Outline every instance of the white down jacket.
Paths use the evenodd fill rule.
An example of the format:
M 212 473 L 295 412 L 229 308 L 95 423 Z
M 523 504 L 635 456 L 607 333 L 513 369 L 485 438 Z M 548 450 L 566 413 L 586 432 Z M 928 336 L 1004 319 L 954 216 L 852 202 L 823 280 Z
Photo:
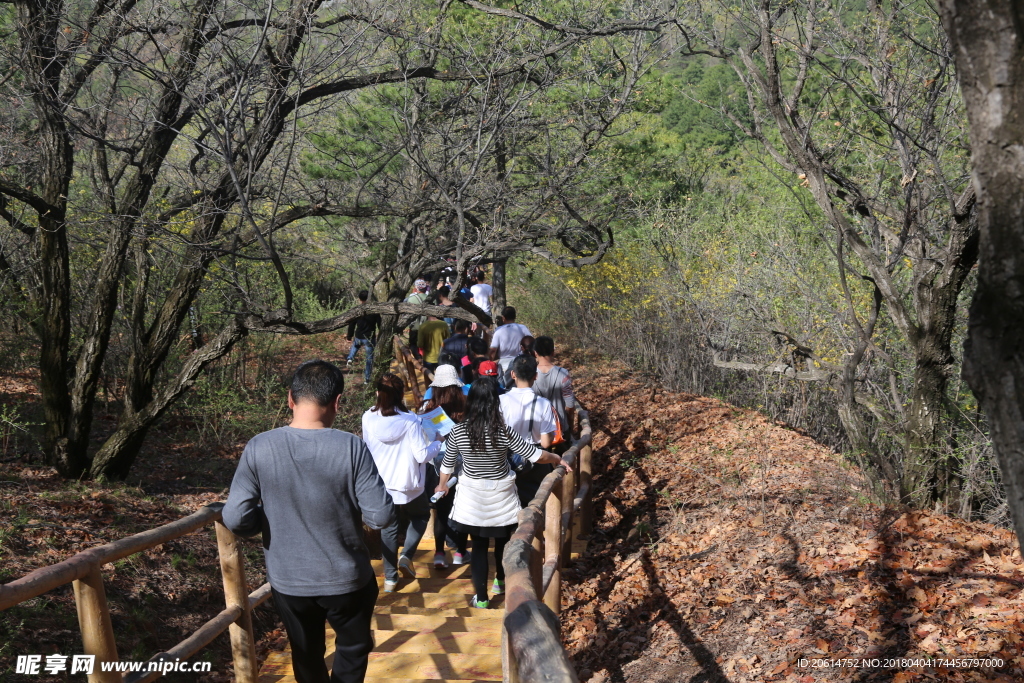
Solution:
M 518 523 L 518 513 L 521 508 L 517 492 L 515 472 L 511 472 L 504 479 L 478 479 L 469 477 L 464 474 L 458 478 L 451 518 L 462 524 L 483 527 L 499 527 Z
M 419 496 L 424 490 L 426 474 L 426 463 L 438 454 L 441 445 L 439 441 L 428 442 L 418 416 L 411 413 L 398 413 L 392 416 L 383 416 L 371 409 L 365 412 L 362 418 L 362 429 L 363 439 L 372 455 L 380 475 L 395 504 L 405 504 Z

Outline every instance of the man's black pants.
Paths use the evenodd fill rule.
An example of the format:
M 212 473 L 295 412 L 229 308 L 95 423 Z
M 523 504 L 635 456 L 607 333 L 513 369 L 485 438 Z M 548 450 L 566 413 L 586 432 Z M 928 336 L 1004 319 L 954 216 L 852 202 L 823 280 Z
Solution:
M 292 665 L 297 683 L 363 683 L 368 665 L 368 655 L 374 646 L 371 630 L 371 620 L 378 593 L 378 587 L 374 576 L 364 587 L 347 594 L 313 597 L 289 596 L 272 589 L 275 605 L 287 632 L 292 651 Z M 324 660 L 326 650 L 325 639 L 325 621 L 330 623 L 336 634 L 336 650 L 331 674 L 329 677 Z

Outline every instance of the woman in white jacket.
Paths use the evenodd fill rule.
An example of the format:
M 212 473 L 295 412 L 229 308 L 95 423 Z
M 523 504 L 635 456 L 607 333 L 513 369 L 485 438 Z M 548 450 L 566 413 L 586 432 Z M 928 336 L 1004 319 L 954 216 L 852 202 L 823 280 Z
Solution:
M 435 491 L 448 494 L 447 482 L 454 471 L 458 455 L 462 455 L 462 473 L 459 477 L 449 526 L 454 530 L 468 533 L 472 539 L 471 574 L 475 590 L 474 607 L 489 607 L 487 580 L 489 569 L 488 548 L 493 537 L 495 545 L 496 575 L 492 588 L 495 595 L 504 592 L 504 576 L 502 557 L 505 544 L 515 529 L 520 504 L 515 483 L 515 474 L 509 466 L 507 451 L 511 450 L 534 463 L 560 464 L 571 470 L 568 464 L 558 456 L 535 447 L 505 425 L 500 409 L 497 381 L 490 377 L 481 377 L 474 382 L 469 393 L 466 420 L 453 428 L 446 438 L 446 452 L 442 463 L 440 481 Z
M 437 455 L 441 445 L 439 441 L 428 442 L 418 416 L 408 411 L 404 404 L 405 385 L 401 378 L 391 373 L 382 376 L 376 387 L 376 404 L 362 416 L 362 429 L 363 439 L 372 455 L 380 475 L 399 512 L 397 522 L 381 530 L 382 550 L 385 573 L 384 592 L 393 592 L 397 584 L 399 570 L 409 578 L 416 578 L 412 558 L 429 522 L 429 492 L 425 490 L 426 463 Z M 398 539 L 404 530 L 405 539 L 402 555 L 398 558 Z

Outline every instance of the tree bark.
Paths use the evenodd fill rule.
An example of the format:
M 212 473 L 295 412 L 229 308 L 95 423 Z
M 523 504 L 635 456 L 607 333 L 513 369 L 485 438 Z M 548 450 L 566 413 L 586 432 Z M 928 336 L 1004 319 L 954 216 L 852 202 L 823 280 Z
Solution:
M 500 315 L 507 303 L 506 278 L 506 268 L 508 256 L 496 256 L 493 263 L 492 280 L 492 292 L 491 310 L 494 315 Z
M 968 339 L 965 348 L 964 375 L 990 422 L 990 434 L 1003 477 L 1009 508 L 1019 541 L 1024 542 L 1024 348 L 1024 140 L 1024 6 L 1005 0 L 942 0 L 941 11 L 944 25 L 952 43 L 970 127 L 974 187 L 977 191 L 980 244 L 978 283 L 970 309 Z
M 126 477 L 140 450 L 148 430 L 175 400 L 194 384 L 195 380 L 209 363 L 226 355 L 237 341 L 246 335 L 248 331 L 240 319 L 234 318 L 209 343 L 190 354 L 177 376 L 139 410 L 133 412 L 128 405 L 123 412 L 116 431 L 107 439 L 93 458 L 89 474 L 96 478 L 122 479 Z

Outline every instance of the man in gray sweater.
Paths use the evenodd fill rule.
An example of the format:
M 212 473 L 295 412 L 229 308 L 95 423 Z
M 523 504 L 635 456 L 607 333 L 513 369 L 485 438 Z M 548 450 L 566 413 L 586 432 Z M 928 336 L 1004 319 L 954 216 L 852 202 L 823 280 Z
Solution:
M 230 494 L 223 510 L 223 523 L 237 535 L 248 536 L 262 532 L 268 578 L 276 606 L 290 639 L 294 676 L 299 683 L 362 683 L 373 644 L 370 626 L 378 589 L 360 523 L 379 530 L 393 523 L 397 514 L 369 451 L 360 437 L 331 428 L 339 407 L 344 375 L 335 365 L 317 359 L 300 364 L 293 377 L 287 403 L 294 414 L 290 425 L 256 435 L 245 447 L 231 485 Z M 330 678 L 325 665 L 325 619 L 336 632 L 336 652 Z

